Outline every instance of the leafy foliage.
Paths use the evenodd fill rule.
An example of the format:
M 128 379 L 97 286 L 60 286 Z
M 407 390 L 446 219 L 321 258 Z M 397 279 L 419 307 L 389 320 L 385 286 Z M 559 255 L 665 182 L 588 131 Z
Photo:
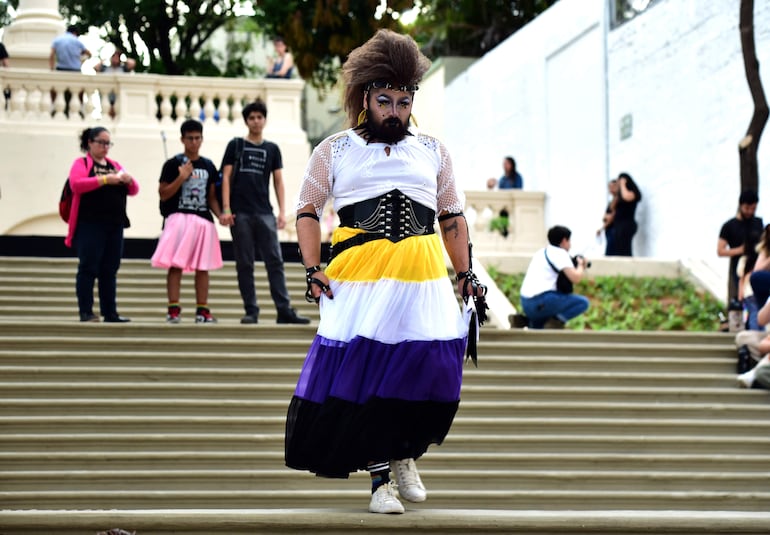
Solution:
M 204 49 L 204 45 L 216 30 L 235 20 L 237 8 L 248 6 L 250 2 L 243 0 L 112 0 L 108 2 L 94 2 L 82 0 L 59 0 L 60 10 L 65 20 L 72 21 L 83 32 L 92 26 L 102 28 L 102 38 L 124 49 L 127 54 L 137 57 L 144 44 L 149 51 L 149 71 L 167 74 L 211 74 L 220 72 L 212 60 L 211 52 Z
M 669 279 L 665 278 L 614 276 L 598 276 L 591 279 L 585 279 L 575 286 L 575 292 L 588 297 L 591 303 L 586 313 L 571 320 L 566 326 L 576 330 L 668 330 L 715 331 L 719 329 L 718 312 L 724 312 L 722 303 L 711 295 L 697 288 L 690 282 L 682 278 Z M 501 289 L 516 308 L 520 307 L 519 290 L 525 274 L 504 275 L 491 268 L 489 272 Z
M 300 76 L 318 87 L 330 87 L 337 79 L 340 65 L 351 51 L 365 42 L 380 28 L 398 29 L 397 14 L 413 7 L 413 0 L 389 0 L 385 2 L 386 8 L 379 18 L 375 17 L 381 2 L 377 0 L 341 0 L 336 2 L 301 0 L 257 0 L 255 19 L 260 27 L 268 34 L 283 36 L 292 53 Z
M 19 1 L 17 0 L 0 0 L 0 27 L 4 27 L 11 23 L 11 15 L 9 12 L 9 7 L 17 10 Z
M 421 3 L 420 13 L 412 30 L 414 38 L 423 45 L 423 51 L 431 58 L 450 55 L 478 57 L 486 53 L 558 1 L 556 0 L 427 0 Z

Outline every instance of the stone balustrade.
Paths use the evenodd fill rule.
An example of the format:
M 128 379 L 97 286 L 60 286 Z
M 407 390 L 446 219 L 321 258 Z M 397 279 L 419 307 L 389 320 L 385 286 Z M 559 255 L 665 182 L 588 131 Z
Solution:
M 546 240 L 545 220 L 544 213 L 545 193 L 517 190 L 496 190 L 492 191 L 466 191 L 466 207 L 465 211 L 475 251 L 480 252 L 515 253 L 530 253 L 543 246 Z
M 265 101 L 271 114 L 282 128 L 301 130 L 299 104 L 303 82 L 296 80 L 258 80 L 141 74 L 105 74 L 87 75 L 79 73 L 25 69 L 1 69 L 0 74 L 0 85 L 11 97 L 0 111 L 0 120 L 28 120 L 66 122 L 87 122 L 91 121 L 158 124 L 172 124 L 179 118 L 191 117 L 238 128 L 242 125 L 241 112 L 243 105 L 259 97 Z

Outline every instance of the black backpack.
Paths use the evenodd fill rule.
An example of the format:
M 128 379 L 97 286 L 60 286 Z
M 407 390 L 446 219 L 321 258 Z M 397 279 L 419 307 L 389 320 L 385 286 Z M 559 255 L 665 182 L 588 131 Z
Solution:
M 71 210 L 73 194 L 69 181 L 69 176 L 65 180 L 59 203 L 59 212 L 61 219 L 66 223 L 70 222 L 69 221 Z M 87 160 L 84 156 L 84 162 L 87 166 Z
M 241 156 L 244 148 L 244 141 L 242 137 L 234 137 L 235 145 L 236 148 L 234 161 L 230 179 L 230 190 L 232 193 L 232 188 L 235 182 L 236 175 L 239 170 Z M 222 189 L 223 174 L 221 168 L 220 168 L 217 181 L 215 184 L 215 192 L 217 200 L 221 208 L 223 208 Z

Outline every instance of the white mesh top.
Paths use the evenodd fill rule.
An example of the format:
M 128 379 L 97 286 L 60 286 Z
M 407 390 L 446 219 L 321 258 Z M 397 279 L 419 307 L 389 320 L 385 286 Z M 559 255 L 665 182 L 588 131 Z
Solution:
M 397 188 L 415 201 L 434 210 L 438 214 L 445 210 L 449 212 L 463 212 L 464 196 L 457 188 L 450 156 L 444 145 L 435 138 L 419 133 L 409 136 L 395 144 L 375 143 L 369 144 L 351 129 L 329 136 L 314 149 L 305 171 L 296 209 L 301 209 L 310 204 L 314 206 L 317 215 L 321 217 L 325 205 L 329 198 L 334 197 L 334 210 L 365 200 L 375 198 Z

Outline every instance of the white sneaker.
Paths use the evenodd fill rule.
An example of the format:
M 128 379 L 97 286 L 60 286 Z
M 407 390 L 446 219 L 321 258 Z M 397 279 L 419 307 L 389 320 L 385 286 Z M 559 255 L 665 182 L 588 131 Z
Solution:
M 755 380 L 756 374 L 756 370 L 759 368 L 770 364 L 770 355 L 765 355 L 756 365 L 755 367 L 748 371 L 738 375 L 737 378 L 738 385 L 743 388 L 751 388 Z
M 751 388 L 755 379 L 755 371 L 756 370 L 752 369 L 748 371 L 737 376 L 737 383 L 739 387 L 744 388 Z
M 394 460 L 390 462 L 390 467 L 398 486 L 398 490 L 401 497 L 408 501 L 416 503 L 425 501 L 427 497 L 426 489 L 422 482 L 416 467 L 415 461 L 411 458 L 399 460 Z
M 369 506 L 369 511 L 373 513 L 396 514 L 402 514 L 405 510 L 403 506 L 396 496 L 394 488 L 394 484 L 392 481 L 382 485 L 372 494 Z

